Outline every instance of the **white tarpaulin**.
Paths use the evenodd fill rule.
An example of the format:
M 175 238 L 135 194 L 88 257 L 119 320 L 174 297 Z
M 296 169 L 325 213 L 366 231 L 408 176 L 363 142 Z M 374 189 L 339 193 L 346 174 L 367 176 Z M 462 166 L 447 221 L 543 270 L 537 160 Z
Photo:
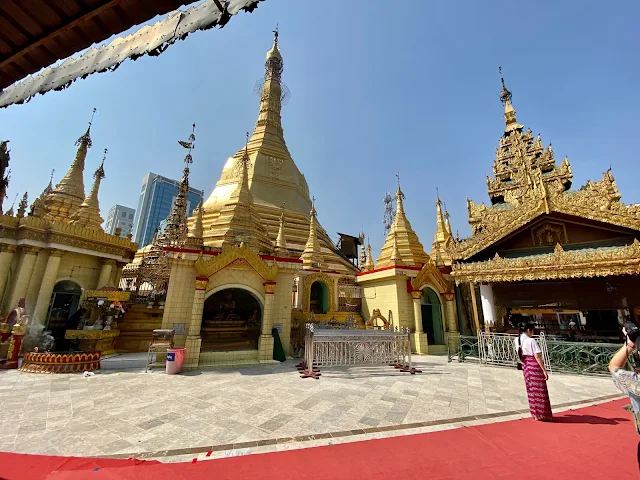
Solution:
M 39 93 L 43 94 L 51 90 L 61 90 L 68 87 L 73 81 L 98 72 L 113 71 L 127 58 L 135 59 L 146 54 L 154 56 L 164 52 L 168 46 L 196 31 L 225 25 L 231 17 L 243 9 L 251 12 L 261 0 L 206 0 L 206 2 L 183 11 L 170 12 L 167 17 L 152 26 L 144 26 L 134 33 L 123 37 L 118 37 L 109 43 L 97 48 L 93 47 L 77 57 L 70 57 L 58 65 L 49 67 L 40 72 L 4 89 L 0 94 L 0 108 L 27 102 Z

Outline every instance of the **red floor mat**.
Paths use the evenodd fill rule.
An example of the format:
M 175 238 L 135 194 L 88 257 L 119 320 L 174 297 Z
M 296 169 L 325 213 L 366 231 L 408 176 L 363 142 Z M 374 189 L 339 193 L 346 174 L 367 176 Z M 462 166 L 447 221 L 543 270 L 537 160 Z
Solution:
M 561 478 L 565 479 L 610 478 L 618 480 L 639 478 L 638 456 L 640 445 L 631 417 L 622 407 L 628 404 L 627 399 L 558 414 L 554 423 L 541 423 L 527 419 L 438 432 L 257 455 L 251 455 L 194 463 L 105 465 L 99 469 L 69 470 L 65 464 L 54 467 L 54 472 L 44 478 L 48 480 L 122 479 L 141 480 L 162 478 L 198 480 L 211 479 L 294 479 L 298 480 L 325 479 L 448 479 L 472 478 L 476 480 Z M 13 476 L 2 475 L 9 480 L 36 479 L 33 475 L 23 476 L 17 469 Z M 7 464 L 9 459 L 5 455 L 0 460 L 0 472 Z M 32 457 L 46 464 L 48 457 Z

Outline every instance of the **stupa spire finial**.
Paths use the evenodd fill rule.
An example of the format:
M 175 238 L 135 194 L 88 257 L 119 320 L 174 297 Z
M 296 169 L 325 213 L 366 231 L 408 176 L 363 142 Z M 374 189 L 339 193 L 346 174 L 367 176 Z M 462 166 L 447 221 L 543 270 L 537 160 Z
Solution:
M 507 89 L 505 85 L 504 78 L 502 75 L 502 69 L 503 68 L 499 67 L 499 75 L 500 73 L 502 87 L 500 95 L 500 100 L 504 106 L 504 115 L 506 127 L 505 129 L 505 133 L 511 132 L 513 130 L 521 129 L 524 127 L 519 124 L 516 119 L 516 113 L 512 104 L 512 93 Z
M 506 88 L 501 66 L 499 66 L 499 73 L 501 80 L 502 89 L 500 95 L 500 99 L 504 106 L 505 104 L 509 102 L 510 104 L 512 97 L 512 93 Z

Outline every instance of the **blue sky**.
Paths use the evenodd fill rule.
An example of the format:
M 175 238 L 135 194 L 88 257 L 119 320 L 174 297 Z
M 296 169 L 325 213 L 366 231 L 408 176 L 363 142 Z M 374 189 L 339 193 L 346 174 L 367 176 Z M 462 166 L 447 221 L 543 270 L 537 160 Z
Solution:
M 179 179 L 184 153 L 175 140 L 187 138 L 193 121 L 198 125 L 191 185 L 210 193 L 227 158 L 243 145 L 245 131 L 253 129 L 259 103 L 252 89 L 263 73 L 264 53 L 271 46 L 274 24 L 280 24 L 280 44 L 285 64 L 283 78 L 293 95 L 283 110 L 283 125 L 290 152 L 308 181 L 322 224 L 334 238 L 337 231 L 356 235 L 363 228 L 377 252 L 383 243 L 383 197 L 386 190 L 394 191 L 398 171 L 406 198 L 405 211 L 428 252 L 434 237 L 436 185 L 450 212 L 453 229 L 469 235 L 465 197 L 488 202 L 485 176 L 490 173 L 497 143 L 504 128 L 498 71 L 501 64 L 520 122 L 542 136 L 545 146 L 551 141 L 558 162 L 567 154 L 573 167 L 575 187 L 597 178 L 611 165 L 625 203 L 640 203 L 637 139 L 640 107 L 639 1 L 510 2 L 506 1 L 399 2 L 406 10 L 390 7 L 393 2 L 374 0 L 327 2 L 292 0 L 267 0 L 252 14 L 241 13 L 224 28 L 195 33 L 160 55 L 126 62 L 116 71 L 79 80 L 66 90 L 37 97 L 29 103 L 0 110 L 0 137 L 11 140 L 12 176 L 7 203 L 26 190 L 32 199 L 47 185 L 51 168 L 59 181 L 75 155 L 74 141 L 84 132 L 93 106 L 98 109 L 92 130 L 94 146 L 86 159 L 85 186 L 87 192 L 104 148 L 110 149 L 100 194 L 103 217 L 113 203 L 135 206 L 143 175 L 149 171 Z

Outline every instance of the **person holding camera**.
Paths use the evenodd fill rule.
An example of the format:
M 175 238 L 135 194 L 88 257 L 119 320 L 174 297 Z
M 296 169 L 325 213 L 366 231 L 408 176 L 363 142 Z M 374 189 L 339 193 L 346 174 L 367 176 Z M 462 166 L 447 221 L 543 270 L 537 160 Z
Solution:
M 519 367 L 523 372 L 530 410 L 532 417 L 537 420 L 542 421 L 552 421 L 553 418 L 546 381 L 549 379 L 542 356 L 542 351 L 537 341 L 532 338 L 534 331 L 534 326 L 531 322 L 520 326 L 520 335 L 516 341 L 516 349 L 519 360 Z
M 621 391 L 630 398 L 635 423 L 638 434 L 640 435 L 640 381 L 637 373 L 633 367 L 630 371 L 624 369 L 629 357 L 633 355 L 637 357 L 638 353 L 636 345 L 640 336 L 640 329 L 634 324 L 628 321 L 623 328 L 623 333 L 625 337 L 625 343 L 616 353 L 612 358 L 609 364 L 608 368 L 612 375 L 614 385 Z

